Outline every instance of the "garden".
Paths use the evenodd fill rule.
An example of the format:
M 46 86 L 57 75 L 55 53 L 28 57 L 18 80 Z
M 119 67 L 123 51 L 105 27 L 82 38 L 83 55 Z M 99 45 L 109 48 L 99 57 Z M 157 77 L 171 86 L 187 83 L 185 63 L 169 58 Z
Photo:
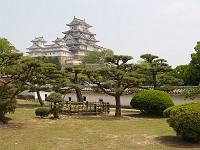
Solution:
M 61 150 L 70 149 L 100 149 L 120 149 L 124 150 L 131 149 L 145 149 L 152 150 L 156 149 L 163 150 L 176 150 L 191 149 L 196 150 L 200 148 L 200 144 L 186 141 L 181 138 L 176 136 L 176 132 L 173 131 L 166 122 L 166 118 L 158 117 L 151 115 L 140 114 L 138 110 L 122 109 L 123 116 L 119 118 L 114 117 L 114 109 L 111 109 L 110 115 L 106 114 L 89 116 L 79 115 L 60 115 L 60 119 L 49 119 L 49 117 L 40 118 L 35 116 L 35 109 L 41 106 L 37 103 L 24 100 L 18 100 L 18 106 L 14 114 L 6 114 L 7 117 L 11 118 L 8 124 L 0 123 L 0 131 L 1 139 L 0 141 L 1 149 L 7 149 L 11 150 L 20 149 L 44 149 L 42 150 L 57 149 Z
M 198 102 L 175 105 L 168 93 L 173 90 L 175 86 L 184 84 L 188 85 L 186 78 L 180 76 L 177 69 L 173 69 L 162 59 L 155 55 L 147 54 L 140 55 L 143 60 L 140 64 L 131 64 L 127 62 L 133 58 L 131 56 L 117 55 L 112 54 L 104 58 L 105 65 L 99 68 L 89 68 L 85 66 L 67 66 L 60 70 L 56 68 L 56 64 L 48 61 L 48 58 L 31 58 L 21 54 L 11 46 L 7 39 L 1 38 L 0 41 L 8 42 L 7 52 L 2 51 L 0 55 L 0 121 L 1 149 L 66 149 L 165 149 L 200 149 L 200 106 Z M 114 109 L 110 107 L 109 103 L 99 102 L 92 103 L 84 100 L 82 92 L 85 82 L 95 86 L 92 91 L 107 94 L 115 98 L 115 104 Z M 33 92 L 37 95 L 38 102 L 18 99 L 18 94 L 25 90 Z M 130 102 L 132 109 L 123 109 L 121 103 L 121 96 L 135 93 Z M 186 97 L 193 98 L 200 93 L 200 87 L 187 90 L 182 94 Z M 64 97 L 72 91 L 76 92 L 77 102 L 68 101 L 64 101 Z M 43 99 L 40 94 L 41 91 L 49 91 L 52 92 Z M 144 88 L 149 86 L 152 86 L 152 91 Z M 197 78 L 194 84 L 199 83 Z M 200 43 L 196 43 L 198 48 Z

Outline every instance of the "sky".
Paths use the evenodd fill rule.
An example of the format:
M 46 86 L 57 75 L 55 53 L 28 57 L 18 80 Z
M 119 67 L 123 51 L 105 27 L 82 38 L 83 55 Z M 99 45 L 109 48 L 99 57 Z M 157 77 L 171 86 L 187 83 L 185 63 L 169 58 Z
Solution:
M 28 52 L 26 48 L 32 45 L 31 41 L 36 37 L 43 36 L 46 41 L 50 44 L 58 37 L 64 37 L 63 32 L 69 30 L 69 28 L 66 24 L 70 23 L 74 17 L 85 20 L 88 24 L 94 26 L 89 30 L 96 34 L 96 39 L 100 41 L 97 45 L 113 50 L 116 55 L 129 55 L 134 58 L 132 62 L 136 62 L 140 60 L 140 55 L 148 53 L 159 56 L 159 57 L 167 60 L 168 64 L 174 68 L 179 65 L 184 65 L 189 63 L 191 59 L 191 53 L 195 53 L 194 48 L 196 45 L 197 41 L 200 41 L 200 0 L 0 0 L 0 37 L 6 38 L 19 50 L 24 53 Z

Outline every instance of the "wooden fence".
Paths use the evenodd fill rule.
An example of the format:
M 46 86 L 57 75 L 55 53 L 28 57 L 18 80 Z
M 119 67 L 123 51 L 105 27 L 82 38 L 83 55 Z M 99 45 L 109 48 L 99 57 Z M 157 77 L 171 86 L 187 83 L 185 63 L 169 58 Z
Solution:
M 73 114 L 88 114 L 93 115 L 91 114 L 95 115 L 105 113 L 105 114 L 109 114 L 110 110 L 110 104 L 107 102 L 87 102 L 89 101 L 84 102 L 80 102 L 66 101 L 65 105 L 64 106 L 65 113 L 70 115 Z

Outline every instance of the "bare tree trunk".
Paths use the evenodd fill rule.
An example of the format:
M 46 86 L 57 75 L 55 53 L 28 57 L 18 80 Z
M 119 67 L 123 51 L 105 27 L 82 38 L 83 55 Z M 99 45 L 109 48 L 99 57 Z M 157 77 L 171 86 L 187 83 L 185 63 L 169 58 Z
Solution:
M 75 89 L 77 97 L 78 102 L 83 102 L 83 97 L 82 96 L 81 89 L 77 87 L 75 87 Z M 75 82 L 73 83 L 78 85 L 79 84 L 78 77 L 78 72 L 75 71 L 74 81 Z
M 36 90 L 37 95 L 39 102 L 42 108 L 44 106 L 44 102 L 41 97 L 40 92 L 39 90 Z
M 157 89 L 157 83 L 156 78 L 156 74 L 154 74 L 152 75 L 153 79 L 153 84 L 154 90 Z
M 57 118 L 58 120 L 59 116 L 59 106 L 56 105 L 56 102 L 54 102 L 54 108 L 53 106 L 54 110 L 53 114 L 54 118 Z
M 9 123 L 8 122 L 6 119 L 5 115 L 2 109 L 0 107 L 0 121 L 1 121 L 5 124 Z
M 82 93 L 80 88 L 75 87 L 76 94 L 78 102 L 83 102 L 83 100 Z
M 116 105 L 115 116 L 116 117 L 121 117 L 121 107 L 120 96 L 116 95 L 118 96 L 115 96 Z

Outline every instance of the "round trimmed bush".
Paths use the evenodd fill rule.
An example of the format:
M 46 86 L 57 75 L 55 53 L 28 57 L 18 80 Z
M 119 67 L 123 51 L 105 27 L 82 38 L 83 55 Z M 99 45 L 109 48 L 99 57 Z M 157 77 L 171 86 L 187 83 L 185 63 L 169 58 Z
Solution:
M 167 121 L 172 128 L 176 131 L 177 135 L 182 137 L 188 140 L 194 141 L 196 142 L 200 140 L 200 103 L 188 103 L 186 104 L 180 105 L 170 108 L 169 108 L 164 111 L 164 115 L 169 118 Z
M 191 103 L 183 103 L 185 104 L 177 105 L 176 105 L 169 107 L 163 111 L 163 116 L 167 118 L 171 118 L 170 117 L 171 110 L 175 109 L 179 109 L 179 108 L 184 106 L 191 105 Z
M 157 90 L 146 90 L 138 93 L 133 97 L 130 103 L 130 104 L 134 109 L 138 109 L 142 112 L 144 113 L 148 113 L 158 115 L 163 115 L 163 111 L 167 108 L 173 106 L 174 104 L 170 96 L 165 92 Z
M 37 108 L 35 111 L 35 115 L 37 116 L 44 117 L 49 115 L 50 114 L 50 110 L 49 109 L 44 107 L 39 107 L 41 108 Z

